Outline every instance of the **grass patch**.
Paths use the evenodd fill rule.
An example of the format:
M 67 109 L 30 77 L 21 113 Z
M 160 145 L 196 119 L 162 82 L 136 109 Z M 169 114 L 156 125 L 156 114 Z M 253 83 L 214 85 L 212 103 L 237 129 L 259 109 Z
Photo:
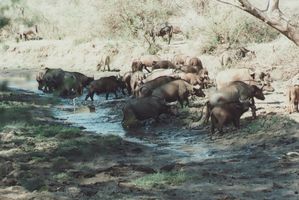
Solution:
M 134 184 L 139 187 L 144 188 L 163 187 L 167 185 L 180 185 L 187 181 L 189 176 L 184 172 L 165 172 L 161 173 L 158 173 L 144 176 L 133 181 L 133 185 Z
M 54 154 L 57 156 L 66 157 L 70 159 L 76 159 L 80 157 L 82 158 L 82 157 L 87 160 L 93 158 L 93 156 L 95 156 L 100 153 L 104 153 L 116 151 L 121 144 L 122 143 L 122 139 L 120 137 L 116 136 L 92 136 L 86 135 L 88 136 L 83 136 L 75 139 L 62 141 L 57 149 Z
M 271 130 L 277 130 L 282 129 L 286 127 L 294 126 L 296 123 L 296 122 L 287 117 L 283 116 L 275 115 L 273 116 L 267 116 L 261 119 L 255 120 L 252 122 L 245 128 L 248 133 L 253 134 L 258 132 L 258 131 Z
M 66 173 L 60 173 L 56 175 L 53 177 L 54 180 L 60 183 L 64 183 L 69 181 L 70 179 L 71 181 L 71 177 Z

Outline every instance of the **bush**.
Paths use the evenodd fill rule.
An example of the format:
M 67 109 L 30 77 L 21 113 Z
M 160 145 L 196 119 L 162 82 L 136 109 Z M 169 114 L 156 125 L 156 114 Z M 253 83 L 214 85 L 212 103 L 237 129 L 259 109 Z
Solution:
M 246 44 L 255 42 L 256 43 L 268 42 L 276 39 L 279 33 L 271 27 L 260 21 L 256 18 L 234 8 L 222 7 L 223 6 L 210 5 L 214 7 L 210 7 L 207 16 L 208 21 L 203 32 L 205 41 L 202 47 L 201 51 L 205 53 L 213 52 L 219 45 L 224 44 L 229 44 L 229 46 L 238 46 L 238 44 Z

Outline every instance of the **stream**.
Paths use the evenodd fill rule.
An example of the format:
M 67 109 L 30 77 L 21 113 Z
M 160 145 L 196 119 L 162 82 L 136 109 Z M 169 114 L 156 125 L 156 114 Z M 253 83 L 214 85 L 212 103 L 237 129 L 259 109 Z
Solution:
M 60 120 L 64 123 L 72 124 L 74 126 L 80 127 L 89 132 L 93 132 L 97 134 L 110 135 L 110 134 L 119 136 L 128 141 L 137 143 L 151 147 L 171 155 L 176 162 L 187 162 L 198 161 L 216 156 L 225 156 L 220 154 L 222 150 L 215 146 L 204 129 L 202 130 L 194 130 L 184 129 L 176 124 L 170 119 L 157 123 L 155 122 L 147 124 L 135 130 L 126 130 L 121 126 L 122 116 L 122 107 L 129 98 L 122 96 L 118 99 L 114 99 L 114 94 L 110 95 L 108 100 L 106 100 L 104 95 L 95 96 L 95 101 L 93 102 L 90 100 L 85 101 L 87 90 L 84 90 L 84 95 L 75 99 L 75 108 L 72 99 L 62 99 L 58 104 L 51 107 L 54 117 Z M 12 72 L 6 74 L 0 78 L 0 82 L 5 80 L 8 81 L 8 86 L 13 89 L 21 89 L 33 92 L 40 96 L 51 97 L 53 94 L 45 94 L 37 89 L 37 83 L 33 75 L 29 75 L 25 73 L 19 73 L 17 74 Z

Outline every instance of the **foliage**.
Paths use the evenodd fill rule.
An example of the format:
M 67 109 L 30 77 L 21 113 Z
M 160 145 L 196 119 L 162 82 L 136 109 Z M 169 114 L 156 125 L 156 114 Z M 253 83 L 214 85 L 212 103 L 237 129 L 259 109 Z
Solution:
M 233 45 L 253 43 L 259 43 L 268 42 L 276 39 L 279 34 L 278 32 L 264 23 L 249 15 L 245 14 L 241 11 L 231 8 L 226 8 L 217 6 L 213 5 L 215 6 L 209 8 L 207 15 L 207 24 L 203 32 L 205 39 L 205 41 L 201 51 L 205 53 L 213 52 L 219 45 L 224 44 L 229 44 L 229 46 Z

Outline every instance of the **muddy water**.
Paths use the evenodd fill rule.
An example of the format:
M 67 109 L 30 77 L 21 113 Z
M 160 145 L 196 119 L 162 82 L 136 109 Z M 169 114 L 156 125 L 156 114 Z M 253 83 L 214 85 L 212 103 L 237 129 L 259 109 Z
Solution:
M 110 134 L 119 136 L 126 140 L 149 146 L 166 153 L 172 157 L 175 162 L 184 162 L 197 161 L 215 156 L 220 156 L 221 150 L 215 147 L 212 142 L 206 143 L 204 142 L 209 140 L 205 130 L 191 130 L 183 129 L 174 123 L 172 119 L 163 120 L 159 123 L 151 122 L 146 124 L 139 129 L 131 130 L 124 130 L 121 124 L 122 116 L 121 109 L 128 97 L 122 97 L 115 99 L 113 93 L 107 101 L 103 95 L 97 96 L 96 97 L 94 102 L 83 100 L 86 94 L 86 90 L 84 95 L 75 99 L 75 101 L 68 99 L 63 99 L 59 104 L 52 107 L 54 117 L 62 120 L 63 122 L 72 124 L 75 126 L 81 127 L 88 131 L 106 135 Z M 9 81 L 9 87 L 28 90 L 43 96 L 51 96 L 51 94 L 44 94 L 40 91 L 37 90 L 37 84 L 33 75 L 28 75 L 28 71 L 27 73 L 7 73 L 0 78 L 0 81 L 7 80 Z

